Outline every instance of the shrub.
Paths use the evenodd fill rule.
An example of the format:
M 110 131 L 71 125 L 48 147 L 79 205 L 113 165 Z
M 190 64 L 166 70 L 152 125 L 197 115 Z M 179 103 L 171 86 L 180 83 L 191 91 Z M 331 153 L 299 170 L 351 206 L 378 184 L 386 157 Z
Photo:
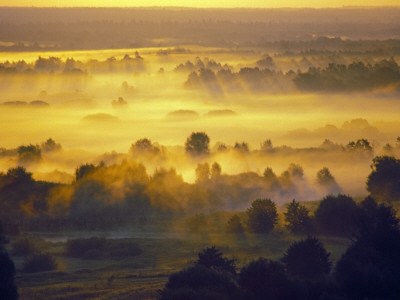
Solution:
M 45 253 L 39 253 L 27 257 L 24 261 L 23 266 L 23 271 L 29 273 L 41 272 L 46 271 L 52 271 L 57 269 L 57 263 L 55 259 L 49 254 Z
M 26 256 L 34 254 L 37 250 L 30 240 L 23 238 L 24 239 L 19 239 L 12 243 L 11 255 L 18 256 Z

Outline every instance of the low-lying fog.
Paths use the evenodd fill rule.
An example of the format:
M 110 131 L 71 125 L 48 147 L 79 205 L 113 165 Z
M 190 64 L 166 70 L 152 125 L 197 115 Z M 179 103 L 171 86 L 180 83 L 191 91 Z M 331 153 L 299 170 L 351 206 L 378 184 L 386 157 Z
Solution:
M 138 54 L 133 50 L 121 50 L 45 53 L 19 53 L 5 54 L 0 76 L 0 118 L 1 126 L 0 137 L 3 153 L 0 159 L 1 170 L 18 165 L 18 158 L 5 152 L 21 145 L 40 144 L 50 138 L 62 145 L 62 151 L 43 155 L 41 162 L 24 165 L 39 179 L 72 182 L 75 168 L 84 163 L 117 163 L 126 158 L 142 161 L 150 174 L 161 167 L 173 167 L 187 182 L 194 182 L 197 163 L 218 162 L 226 175 L 252 171 L 262 175 L 266 167 L 271 167 L 278 176 L 292 163 L 301 164 L 308 181 L 314 182 L 317 171 L 327 166 L 344 192 L 357 196 L 365 194 L 365 180 L 370 171 L 372 156 L 381 154 L 386 143 L 390 143 L 396 153 L 396 138 L 400 135 L 398 131 L 400 106 L 399 95 L 396 89 L 382 89 L 344 93 L 302 92 L 288 79 L 289 70 L 306 72 L 310 66 L 325 68 L 331 61 L 326 57 L 301 57 L 267 56 L 260 51 L 245 51 L 191 47 L 170 49 L 142 48 Z M 237 86 L 229 85 L 210 75 L 198 86 L 193 87 L 192 74 L 204 67 L 216 71 L 223 69 L 235 73 L 246 67 L 273 70 L 284 79 L 269 79 L 261 89 L 248 82 L 237 81 Z M 316 155 L 310 148 L 320 147 L 325 139 L 345 147 L 349 142 L 367 138 L 374 152 L 366 157 L 350 154 L 341 148 Z M 211 155 L 200 160 L 188 157 L 184 152 L 185 141 L 192 132 L 206 132 L 210 139 Z M 135 157 L 129 151 L 132 144 L 141 137 L 165 147 L 162 159 Z M 260 144 L 270 138 L 275 151 L 260 154 Z M 248 143 L 249 153 L 232 150 L 235 143 Z M 339 61 L 347 65 L 353 61 L 353 57 L 343 56 Z M 381 58 L 364 58 L 365 63 L 376 63 Z M 216 151 L 221 142 L 228 147 L 228 151 Z M 64 176 L 47 175 L 55 170 Z M 282 145 L 294 148 L 290 151 Z

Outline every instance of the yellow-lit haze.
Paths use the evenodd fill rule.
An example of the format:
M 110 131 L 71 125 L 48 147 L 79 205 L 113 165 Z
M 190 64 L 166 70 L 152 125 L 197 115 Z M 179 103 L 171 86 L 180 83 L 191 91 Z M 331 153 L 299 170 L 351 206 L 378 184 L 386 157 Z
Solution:
M 322 1 L 318 0 L 268 0 L 255 0 L 251 1 L 233 0 L 221 0 L 217 1 L 209 0 L 204 0 L 200 1 L 194 0 L 149 0 L 143 1 L 121 0 L 110 1 L 108 0 L 71 0 L 67 1 L 63 0 L 38 0 L 34 1 L 28 0 L 2 0 L 0 6 L 12 6 L 58 7 L 150 7 L 154 6 L 183 7 L 199 7 L 203 8 L 212 7 L 218 7 L 231 8 L 238 7 L 261 8 L 296 7 L 311 7 L 316 8 L 331 7 L 354 6 L 399 6 L 400 2 L 397 0 L 329 0 Z

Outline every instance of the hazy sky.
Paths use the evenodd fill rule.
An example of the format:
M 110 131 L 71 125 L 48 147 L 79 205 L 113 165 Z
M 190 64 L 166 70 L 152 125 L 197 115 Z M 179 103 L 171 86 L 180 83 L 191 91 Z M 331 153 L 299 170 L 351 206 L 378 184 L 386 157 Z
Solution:
M 400 0 L 254 0 L 250 1 L 236 0 L 151 0 L 144 0 L 140 1 L 130 0 L 0 0 L 0 6 L 56 6 L 60 7 L 83 6 L 122 6 L 124 7 L 129 6 L 133 7 L 146 6 L 174 6 L 197 7 L 258 7 L 262 8 L 277 7 L 330 7 L 353 6 L 400 6 Z

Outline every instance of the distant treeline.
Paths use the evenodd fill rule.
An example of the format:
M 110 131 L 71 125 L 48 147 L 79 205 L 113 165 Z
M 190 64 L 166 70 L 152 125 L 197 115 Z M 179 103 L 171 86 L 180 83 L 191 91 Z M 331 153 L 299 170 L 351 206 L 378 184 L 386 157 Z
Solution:
M 23 60 L 15 62 L 7 62 L 0 63 L 0 74 L 28 74 L 54 73 L 75 74 L 81 74 L 85 75 L 88 71 L 93 72 L 141 72 L 145 70 L 144 60 L 137 51 L 133 57 L 127 54 L 119 61 L 114 57 L 110 57 L 104 61 L 100 61 L 93 59 L 85 63 L 76 60 L 72 58 L 68 58 L 64 62 L 61 58 L 52 56 L 47 58 L 39 57 L 34 63 L 27 63 Z
M 176 70 L 185 69 L 195 69 L 188 77 L 185 86 L 191 88 L 198 88 L 207 90 L 213 95 L 222 95 L 226 92 L 287 92 L 295 90 L 293 84 L 300 90 L 334 92 L 357 91 L 374 90 L 372 89 L 389 87 L 393 90 L 398 90 L 400 81 L 400 69 L 398 64 L 393 58 L 382 60 L 372 65 L 359 61 L 346 65 L 334 63 L 330 63 L 327 67 L 323 68 L 310 67 L 306 72 L 299 71 L 295 72 L 291 70 L 284 74 L 280 71 L 270 69 L 273 65 L 273 61 L 271 57 L 266 57 L 256 63 L 260 66 L 254 67 L 246 67 L 242 68 L 237 72 L 232 71 L 228 66 L 223 66 L 213 63 L 212 68 L 202 68 L 197 71 L 195 67 L 200 64 L 192 65 L 189 61 L 184 65 L 178 66 Z
M 3 50 L 8 51 L 94 49 L 127 48 L 164 46 L 179 46 L 185 44 L 230 47 L 268 46 L 270 42 L 286 40 L 291 41 L 311 40 L 316 37 L 327 36 L 345 37 L 355 40 L 363 39 L 374 40 L 398 37 L 400 10 L 396 8 L 371 8 L 367 9 L 357 8 L 325 9 L 201 9 L 173 8 L 169 9 L 149 8 L 14 8 L 2 7 L 0 11 L 0 33 Z M 309 50 L 308 44 L 300 50 Z M 346 51 L 351 44 L 345 43 Z

